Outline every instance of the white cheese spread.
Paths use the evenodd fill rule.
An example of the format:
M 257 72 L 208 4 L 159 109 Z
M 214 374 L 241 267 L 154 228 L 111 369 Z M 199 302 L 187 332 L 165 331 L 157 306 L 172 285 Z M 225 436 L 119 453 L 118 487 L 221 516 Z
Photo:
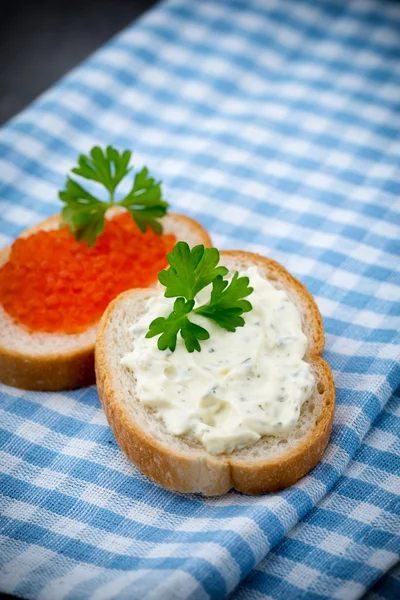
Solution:
M 301 406 L 312 394 L 315 381 L 309 364 L 302 360 L 307 348 L 307 339 L 301 328 L 301 319 L 297 308 L 284 291 L 278 290 L 262 277 L 256 267 L 251 267 L 239 275 L 249 277 L 253 292 L 248 298 L 254 309 L 244 314 L 245 326 L 237 328 L 235 334 L 223 329 L 208 319 L 192 313 L 189 318 L 209 331 L 211 339 L 201 342 L 201 352 L 188 353 L 179 334 L 175 352 L 157 350 L 157 339 L 145 339 L 150 322 L 157 317 L 167 317 L 172 310 L 175 298 L 165 298 L 162 293 L 148 300 L 145 313 L 131 329 L 134 337 L 132 350 L 122 358 L 122 364 L 134 370 L 137 381 L 137 396 L 139 401 L 157 411 L 171 435 L 187 435 L 198 441 L 212 454 L 231 452 L 254 443 L 263 435 L 279 435 L 291 431 L 298 422 Z M 210 286 L 198 294 L 196 305 L 204 304 L 210 299 Z

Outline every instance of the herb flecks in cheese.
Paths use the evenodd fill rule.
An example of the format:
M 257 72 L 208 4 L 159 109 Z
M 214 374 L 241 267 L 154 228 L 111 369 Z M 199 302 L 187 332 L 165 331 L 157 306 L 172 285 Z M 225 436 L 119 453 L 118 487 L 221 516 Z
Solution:
M 253 291 L 251 299 L 254 309 L 244 315 L 245 325 L 232 333 L 209 322 L 210 339 L 202 341 L 201 352 L 193 354 L 187 352 L 182 339 L 178 339 L 175 352 L 160 352 L 150 338 L 146 340 L 145 335 L 152 320 L 170 314 L 172 301 L 162 295 L 152 297 L 147 304 L 145 313 L 131 329 L 134 336 L 133 350 L 122 358 L 122 364 L 134 370 L 137 381 L 137 394 L 139 401 L 157 411 L 170 434 L 179 436 L 186 435 L 198 441 L 212 454 L 231 452 L 254 443 L 264 435 L 280 435 L 290 431 L 297 425 L 302 404 L 312 395 L 315 381 L 309 364 L 303 360 L 307 347 L 307 339 L 301 328 L 301 319 L 297 308 L 284 291 L 276 289 L 261 275 L 256 267 L 251 267 L 239 275 L 249 277 Z M 196 305 L 207 303 L 211 291 L 209 286 L 196 297 Z M 195 314 L 192 320 L 200 326 L 204 325 L 205 318 Z

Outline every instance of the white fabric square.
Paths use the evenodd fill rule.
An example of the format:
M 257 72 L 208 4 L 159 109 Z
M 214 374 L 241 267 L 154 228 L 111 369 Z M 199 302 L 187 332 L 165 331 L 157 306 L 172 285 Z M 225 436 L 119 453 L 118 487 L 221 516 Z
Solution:
M 313 582 L 321 573 L 317 570 L 309 567 L 303 564 L 296 564 L 293 568 L 288 574 L 286 578 L 288 582 L 301 589 L 307 589 L 311 586 Z
M 349 514 L 350 517 L 364 523 L 372 524 L 379 516 L 381 512 L 380 508 L 371 504 L 366 503 L 362 502 L 359 502 L 355 509 Z
M 339 556 L 344 554 L 348 546 L 352 541 L 348 538 L 335 532 L 331 532 L 327 536 L 319 545 L 321 549 L 325 550 L 331 554 L 337 555 Z

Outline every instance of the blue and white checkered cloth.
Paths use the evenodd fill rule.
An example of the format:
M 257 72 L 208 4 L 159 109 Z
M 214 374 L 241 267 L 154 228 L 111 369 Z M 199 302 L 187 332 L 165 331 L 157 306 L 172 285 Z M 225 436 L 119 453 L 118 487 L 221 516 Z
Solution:
M 170 494 L 141 475 L 119 450 L 103 415 L 95 387 L 64 393 L 35 393 L 0 387 L 0 590 L 27 598 L 78 600 L 191 600 L 220 599 L 229 594 L 233 600 L 327 599 L 352 600 L 367 594 L 369 600 L 400 598 L 400 457 L 400 4 L 386 0 L 199 0 L 167 0 L 122 33 L 12 121 L 0 132 L 0 244 L 7 245 L 20 231 L 61 208 L 56 196 L 77 156 L 96 143 L 134 149 L 137 167 L 145 164 L 163 180 L 165 193 L 173 208 L 193 216 L 209 229 L 217 247 L 252 249 L 278 260 L 307 285 L 319 304 L 326 329 L 326 358 L 333 368 L 337 389 L 337 408 L 331 441 L 320 465 L 289 490 L 253 498 L 233 492 L 215 499 Z

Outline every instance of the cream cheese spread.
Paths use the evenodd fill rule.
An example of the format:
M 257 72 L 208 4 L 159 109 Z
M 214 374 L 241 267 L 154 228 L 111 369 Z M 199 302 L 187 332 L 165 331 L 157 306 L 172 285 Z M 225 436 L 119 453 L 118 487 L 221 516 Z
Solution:
M 199 441 L 210 454 L 228 453 L 254 443 L 263 435 L 280 435 L 291 431 L 298 422 L 301 406 L 313 393 L 315 380 L 309 364 L 303 360 L 307 347 L 307 339 L 301 328 L 301 318 L 295 305 L 284 291 L 278 290 L 261 275 L 256 267 L 251 267 L 239 274 L 249 277 L 253 292 L 248 298 L 254 309 L 244 314 L 245 326 L 237 328 L 235 334 L 223 329 L 210 320 L 192 313 L 190 319 L 208 330 L 211 338 L 201 342 L 201 352 L 188 353 L 179 335 L 175 352 L 158 350 L 156 339 L 145 338 L 150 322 L 157 317 L 167 317 L 172 310 L 174 299 L 166 298 L 161 293 L 148 300 L 145 313 L 132 327 L 133 349 L 122 358 L 121 363 L 134 370 L 137 381 L 137 394 L 139 401 L 157 411 L 170 434 L 178 436 L 187 435 Z M 210 286 L 198 294 L 196 305 L 204 304 L 210 299 Z

